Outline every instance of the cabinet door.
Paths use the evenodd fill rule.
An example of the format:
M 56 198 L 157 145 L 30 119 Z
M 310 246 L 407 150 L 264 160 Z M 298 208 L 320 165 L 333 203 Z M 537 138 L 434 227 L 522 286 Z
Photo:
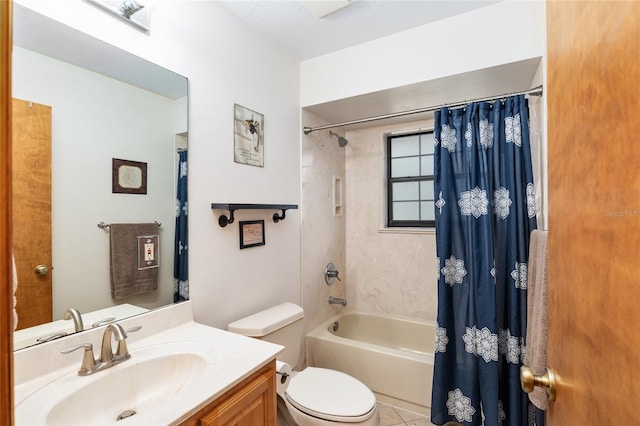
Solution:
M 250 382 L 208 413 L 200 418 L 198 424 L 201 426 L 221 426 L 225 425 L 242 426 L 275 426 L 276 412 L 275 379 L 272 370 L 260 375 Z

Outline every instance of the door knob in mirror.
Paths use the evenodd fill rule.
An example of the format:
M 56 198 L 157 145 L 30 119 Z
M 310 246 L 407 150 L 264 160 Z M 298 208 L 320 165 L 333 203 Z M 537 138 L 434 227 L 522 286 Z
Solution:
M 49 269 L 46 265 L 42 265 L 42 264 L 35 267 L 34 273 L 39 276 L 44 276 L 48 275 L 49 271 Z

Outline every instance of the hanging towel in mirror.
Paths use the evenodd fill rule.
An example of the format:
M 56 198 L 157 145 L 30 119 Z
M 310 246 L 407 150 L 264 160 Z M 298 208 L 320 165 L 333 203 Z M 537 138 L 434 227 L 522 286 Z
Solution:
M 157 290 L 159 263 L 159 225 L 155 223 L 139 223 L 135 224 L 110 224 L 111 297 L 115 299 L 121 299 L 136 294 Z

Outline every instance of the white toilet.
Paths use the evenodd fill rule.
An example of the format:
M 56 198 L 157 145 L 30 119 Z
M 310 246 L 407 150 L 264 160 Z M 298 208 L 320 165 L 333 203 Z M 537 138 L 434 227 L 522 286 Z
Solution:
M 379 426 L 379 416 L 375 397 L 371 390 L 358 380 L 342 372 L 323 368 L 309 367 L 299 372 L 293 371 L 285 391 L 279 390 L 278 394 L 284 401 L 291 417 L 300 426 L 335 426 L 339 425 L 362 426 Z M 295 368 L 298 361 L 302 344 L 304 312 L 300 306 L 287 302 L 236 321 L 228 325 L 229 331 L 279 344 L 286 347 L 277 359 Z

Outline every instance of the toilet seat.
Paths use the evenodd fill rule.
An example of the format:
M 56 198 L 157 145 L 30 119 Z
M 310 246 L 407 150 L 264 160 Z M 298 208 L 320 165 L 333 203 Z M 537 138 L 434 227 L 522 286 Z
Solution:
M 291 405 L 305 414 L 318 418 L 337 422 L 352 423 L 361 422 L 368 419 L 375 413 L 376 403 L 375 396 L 368 387 L 353 377 L 341 372 L 324 368 L 308 367 L 293 376 L 285 393 L 285 397 Z

